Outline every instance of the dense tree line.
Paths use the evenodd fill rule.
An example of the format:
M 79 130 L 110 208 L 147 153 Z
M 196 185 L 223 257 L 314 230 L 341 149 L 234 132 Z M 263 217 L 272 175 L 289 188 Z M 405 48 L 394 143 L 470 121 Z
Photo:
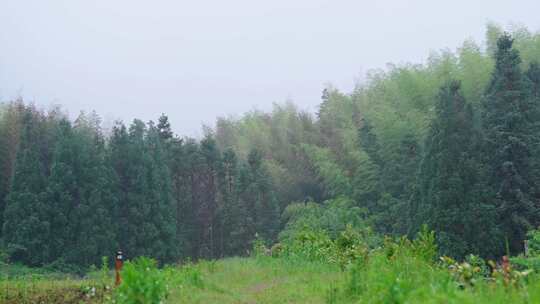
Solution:
M 82 114 L 72 123 L 58 110 L 45 113 L 18 100 L 4 105 L 2 115 L 2 158 L 2 234 L 3 246 L 13 261 L 34 265 L 41 265 L 59 262 L 86 266 L 99 263 L 101 256 L 108 255 L 121 248 L 130 256 L 148 255 L 165 262 L 175 261 L 184 258 L 217 258 L 225 255 L 244 254 L 257 232 L 268 241 L 275 240 L 279 226 L 279 209 L 268 173 L 257 150 L 251 151 L 247 161 L 239 161 L 233 151 L 220 152 L 210 134 L 200 142 L 190 139 L 181 139 L 173 135 L 167 116 L 162 115 L 157 123 L 134 120 L 128 127 L 119 121 L 107 138 L 100 129 L 100 118 L 95 114 Z
M 98 114 L 82 114 L 72 122 L 58 108 L 45 112 L 21 100 L 5 103 L 0 107 L 0 219 L 2 247 L 14 261 L 32 265 L 63 263 L 85 266 L 98 263 L 101 257 L 121 248 L 131 257 L 142 255 L 152 256 L 163 262 L 246 254 L 257 236 L 270 243 L 289 236 L 292 230 L 310 226 L 335 233 L 349 223 L 358 227 L 372 226 L 377 233 L 394 235 L 415 234 L 424 223 L 436 231 L 441 253 L 461 257 L 470 252 L 492 257 L 504 254 L 505 250 L 520 252 L 526 231 L 540 225 L 540 69 L 540 36 L 517 27 L 508 35 L 497 26 L 489 25 L 485 50 L 469 40 L 455 53 L 447 50 L 432 54 L 426 64 L 393 66 L 384 71 L 375 71 L 349 95 L 330 87 L 324 89 L 316 116 L 300 110 L 292 103 L 276 104 L 270 113 L 252 111 L 239 118 L 220 118 L 201 140 L 175 136 L 166 114 L 158 118 L 157 123 L 135 120 L 129 125 L 119 122 L 105 135 Z

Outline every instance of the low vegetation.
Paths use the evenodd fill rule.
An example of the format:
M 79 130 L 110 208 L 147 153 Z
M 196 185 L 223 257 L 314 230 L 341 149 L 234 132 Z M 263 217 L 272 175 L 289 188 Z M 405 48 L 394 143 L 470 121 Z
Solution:
M 497 261 L 485 260 L 477 256 L 470 255 L 460 262 L 446 256 L 438 257 L 434 232 L 423 229 L 412 241 L 405 237 L 397 238 L 386 237 L 376 244 L 361 231 L 349 225 L 334 238 L 329 237 L 324 231 L 300 231 L 285 242 L 266 248 L 263 242 L 255 242 L 252 256 L 248 258 L 230 258 L 214 261 L 204 261 L 159 267 L 154 260 L 142 257 L 126 263 L 122 273 L 123 283 L 115 289 L 110 288 L 113 277 L 106 267 L 88 274 L 84 279 L 76 278 L 50 279 L 55 273 L 29 276 L 25 274 L 11 278 L 4 277 L 1 282 L 0 299 L 5 303 L 242 303 L 464 303 L 536 303 L 540 301 L 540 273 L 533 262 L 540 258 L 537 252 L 532 249 L 528 257 L 521 256 Z M 528 234 L 531 247 L 539 246 L 538 238 L 540 231 L 534 230 Z

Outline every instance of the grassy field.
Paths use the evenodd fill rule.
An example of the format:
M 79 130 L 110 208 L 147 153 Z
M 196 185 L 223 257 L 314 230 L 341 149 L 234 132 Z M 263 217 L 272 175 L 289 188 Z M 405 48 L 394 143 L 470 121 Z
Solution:
M 307 303 L 326 303 L 326 297 L 330 286 L 344 282 L 345 274 L 335 266 L 323 263 L 311 263 L 294 262 L 283 259 L 261 258 L 230 258 L 217 261 L 205 261 L 195 264 L 167 268 L 166 281 L 169 293 L 164 303 Z M 72 278 L 56 274 L 27 274 L 11 279 L 4 277 L 0 282 L 0 303 L 107 303 L 111 298 L 112 292 L 105 287 L 112 285 L 112 273 L 107 280 L 92 278 Z
M 204 262 L 196 266 L 201 276 L 201 284 L 185 284 L 173 289 L 169 299 L 170 303 L 267 303 L 326 303 L 326 299 L 329 289 L 344 282 L 345 274 L 335 266 L 323 263 L 309 263 L 295 262 L 283 259 L 262 258 L 232 258 L 213 262 Z
M 262 256 L 246 258 L 229 258 L 216 261 L 203 261 L 193 264 L 170 266 L 159 269 L 152 266 L 151 261 L 135 262 L 124 268 L 122 286 L 116 290 L 108 289 L 113 279 L 112 273 L 97 272 L 84 278 L 60 278 L 58 274 L 25 275 L 14 279 L 5 278 L 0 281 L 0 303 L 128 303 L 132 304 L 169 303 L 235 303 L 239 304 L 264 303 L 429 303 L 540 303 L 540 277 L 536 272 L 497 268 L 491 270 L 477 261 L 459 262 L 444 259 L 436 260 L 428 259 L 421 253 L 413 251 L 417 247 L 395 246 L 373 250 L 365 260 L 359 259 L 343 268 L 334 263 L 326 261 L 307 261 L 298 257 L 277 257 Z

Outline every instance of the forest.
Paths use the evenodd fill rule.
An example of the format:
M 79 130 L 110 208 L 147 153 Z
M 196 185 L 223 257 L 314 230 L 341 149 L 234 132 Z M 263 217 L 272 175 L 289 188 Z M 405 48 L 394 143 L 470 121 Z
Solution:
M 73 121 L 58 107 L 46 111 L 20 98 L 0 105 L 0 197 L 1 257 L 7 261 L 32 266 L 52 265 L 62 269 L 87 269 L 121 248 L 130 259 L 142 256 L 152 257 L 162 264 L 185 260 L 212 260 L 224 257 L 249 255 L 258 241 L 268 246 L 291 239 L 301 230 L 324 231 L 333 239 L 347 229 L 368 232 L 374 236 L 415 236 L 425 226 L 434 232 L 439 255 L 462 259 L 469 254 L 494 259 L 523 252 L 527 232 L 540 226 L 540 38 L 540 34 L 516 26 L 506 32 L 498 25 L 489 24 L 483 45 L 467 39 L 458 49 L 432 52 L 425 63 L 389 65 L 384 69 L 372 71 L 348 94 L 329 86 L 322 90 L 320 106 L 316 114 L 301 110 L 292 102 L 275 104 L 271 112 L 252 111 L 237 117 L 219 117 L 213 127 L 205 127 L 203 138 L 189 138 L 174 133 L 166 113 L 152 121 L 115 122 L 113 128 L 105 130 L 97 113 L 82 113 Z

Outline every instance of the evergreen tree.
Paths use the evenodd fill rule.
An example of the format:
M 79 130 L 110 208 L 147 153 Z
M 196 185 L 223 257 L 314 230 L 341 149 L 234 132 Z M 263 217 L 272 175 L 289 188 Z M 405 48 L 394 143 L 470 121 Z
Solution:
M 527 231 L 534 227 L 537 217 L 538 209 L 533 203 L 530 196 L 532 183 L 530 162 L 531 146 L 534 140 L 531 130 L 529 100 L 524 90 L 525 84 L 520 68 L 521 61 L 518 51 L 512 47 L 513 41 L 509 34 L 504 34 L 497 40 L 497 49 L 495 53 L 495 68 L 486 92 L 483 121 L 486 137 L 486 144 L 484 152 L 490 167 L 490 183 L 497 195 L 499 214 L 505 236 L 508 240 L 512 254 L 519 252 L 523 249 L 522 242 Z
M 5 244 L 12 260 L 30 265 L 42 265 L 50 260 L 50 248 L 48 239 L 50 230 L 49 213 L 49 207 L 44 200 L 44 194 L 46 183 L 46 167 L 43 163 L 40 148 L 40 144 L 43 138 L 43 119 L 30 108 L 26 108 L 22 116 L 22 125 L 21 138 L 15 165 L 15 170 L 10 192 L 6 199 L 6 206 L 4 214 L 3 235 Z
M 244 166 L 240 174 L 239 190 L 240 196 L 238 202 L 242 204 L 239 208 L 246 208 L 243 210 L 238 210 L 248 215 L 242 223 L 238 226 L 244 233 L 244 246 L 249 246 L 256 234 L 269 242 L 275 241 L 279 227 L 279 206 L 272 189 L 270 178 L 263 164 L 262 154 L 258 150 L 254 149 L 249 152 L 247 163 Z M 243 247 L 246 249 L 250 247 Z
M 3 215 L 6 205 L 7 196 L 10 191 L 14 170 L 15 162 L 19 145 L 21 129 L 21 117 L 24 112 L 24 105 L 21 100 L 19 100 L 8 104 L 4 107 L 0 109 L 0 239 L 2 235 L 1 232 L 3 224 Z
M 530 125 L 531 142 L 529 145 L 531 152 L 530 162 L 531 170 L 531 176 L 530 180 L 532 181 L 531 187 L 533 187 L 532 194 L 536 202 L 537 208 L 540 207 L 538 202 L 540 201 L 540 176 L 540 64 L 534 62 L 529 65 L 529 67 L 525 75 L 525 80 L 526 84 L 524 87 L 525 92 L 524 93 L 528 99 L 528 109 L 527 114 Z
M 418 230 L 421 224 L 425 224 L 436 231 L 440 249 L 442 254 L 463 258 L 468 253 L 487 255 L 496 251 L 495 244 L 499 241 L 497 228 L 494 223 L 495 217 L 495 208 L 483 183 L 482 169 L 475 155 L 478 147 L 479 133 L 474 126 L 472 109 L 465 101 L 460 91 L 460 83 L 453 81 L 441 88 L 436 109 L 436 116 L 431 125 L 426 142 L 426 151 L 419 171 L 417 188 L 418 194 L 414 197 L 413 206 L 414 213 L 410 216 L 416 223 L 413 229 Z
M 75 210 L 75 214 L 72 218 L 75 222 L 76 232 L 73 247 L 66 258 L 67 261 L 81 265 L 99 265 L 102 256 L 106 256 L 117 250 L 117 238 L 118 229 L 113 220 L 117 206 L 117 192 L 113 178 L 113 171 L 108 162 L 105 146 L 105 142 L 100 127 L 100 118 L 93 112 L 90 116 L 81 114 L 75 123 L 74 132 L 78 154 L 77 182 L 80 189 L 80 201 Z
M 70 122 L 64 119 L 58 124 L 57 139 L 51 169 L 51 173 L 47 181 L 46 198 L 46 204 L 48 207 L 48 216 L 50 224 L 50 237 L 49 237 L 51 257 L 55 258 L 64 257 L 73 249 L 77 234 L 78 219 L 75 215 L 80 202 L 80 188 L 78 184 L 76 175 L 79 170 L 77 162 L 77 158 L 79 151 L 75 146 L 75 141 L 73 132 Z
M 148 192 L 146 195 L 145 203 L 150 210 L 150 214 L 146 221 L 152 223 L 156 233 L 157 234 L 148 236 L 147 244 L 150 248 L 153 256 L 162 261 L 174 261 L 179 255 L 179 249 L 176 242 L 176 229 L 175 212 L 176 205 L 174 205 L 171 182 L 171 175 L 169 170 L 166 150 L 164 149 L 160 129 L 156 128 L 150 121 L 146 141 L 146 152 L 148 155 L 147 164 Z M 147 232 L 152 230 L 150 229 L 144 231 Z
M 195 228 L 194 223 L 195 219 L 191 205 L 191 200 L 192 196 L 190 191 L 191 189 L 189 163 L 187 144 L 183 140 L 177 139 L 172 139 L 170 146 L 170 165 L 172 189 L 172 195 L 174 200 L 176 213 L 175 217 L 176 229 L 176 241 L 182 257 L 190 257 L 193 251 L 193 246 L 190 241 L 191 233 Z
M 157 129 L 159 136 L 162 140 L 167 141 L 171 140 L 173 138 L 173 134 L 170 123 L 167 116 L 163 113 L 159 118 L 158 120 Z
M 177 197 L 178 211 L 179 217 L 177 220 L 177 231 L 181 233 L 184 244 L 184 255 L 196 259 L 200 256 L 200 243 L 201 227 L 199 215 L 199 209 L 201 208 L 202 194 L 201 188 L 202 170 L 204 162 L 200 152 L 199 146 L 193 139 L 188 139 L 182 144 L 180 141 L 177 145 L 174 161 L 174 176 L 175 192 Z
M 229 255 L 233 255 L 238 252 L 234 246 L 234 238 L 232 235 L 234 228 L 240 221 L 235 206 L 238 200 L 237 195 L 238 161 L 235 152 L 231 149 L 227 149 L 223 154 L 222 163 L 219 172 L 219 191 L 220 197 L 218 207 L 218 211 L 219 219 L 218 223 L 219 227 L 219 246 L 220 256 Z
M 215 258 L 216 252 L 216 232 L 218 236 L 220 232 L 216 230 L 218 221 L 217 217 L 218 205 L 217 197 L 218 185 L 218 173 L 221 160 L 221 156 L 215 141 L 211 135 L 207 135 L 200 143 L 200 154 L 202 162 L 200 169 L 200 175 L 199 184 L 196 191 L 201 191 L 199 196 L 200 202 L 198 210 L 199 228 L 199 240 L 200 244 L 199 253 L 199 257 L 211 258 Z
M 112 181 L 117 189 L 116 198 L 118 204 L 114 216 L 116 218 L 117 236 L 118 247 L 132 257 L 136 255 L 134 244 L 131 226 L 130 217 L 129 215 L 130 211 L 129 192 L 131 188 L 131 176 L 129 170 L 131 166 L 130 153 L 130 141 L 126 126 L 122 122 L 117 122 L 113 127 L 108 150 L 108 162 L 113 169 Z
M 120 219 L 119 236 L 119 243 L 122 249 L 132 256 L 144 255 L 154 257 L 161 261 L 172 261 L 178 257 L 178 250 L 176 239 L 175 207 L 172 195 L 171 178 L 165 153 L 158 129 L 151 121 L 148 127 L 140 120 L 133 120 L 128 133 L 123 125 L 115 127 L 111 144 L 112 161 L 115 168 L 116 179 L 120 186 L 118 213 Z

